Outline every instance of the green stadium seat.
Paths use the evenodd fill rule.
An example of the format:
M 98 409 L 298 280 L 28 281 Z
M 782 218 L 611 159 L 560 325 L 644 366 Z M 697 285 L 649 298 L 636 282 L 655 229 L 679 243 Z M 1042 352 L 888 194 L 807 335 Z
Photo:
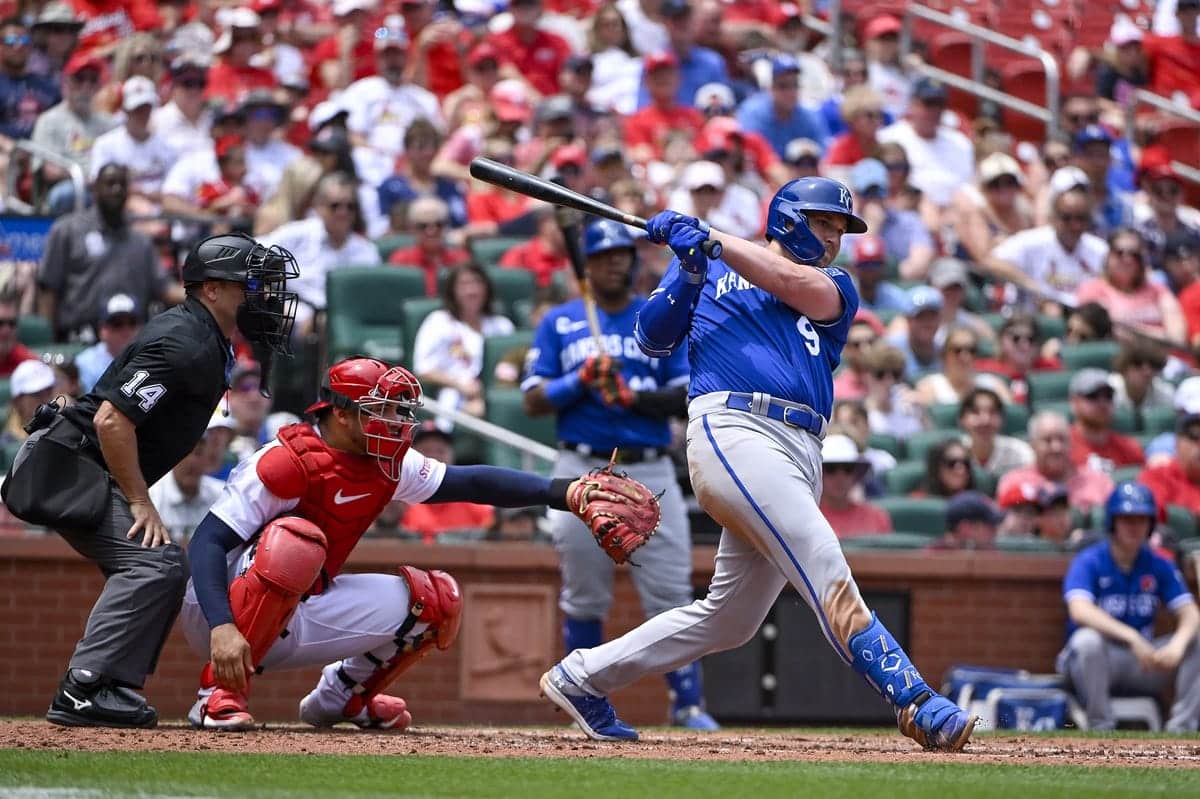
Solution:
M 498 264 L 503 254 L 513 247 L 529 241 L 529 237 L 485 237 L 472 239 L 469 244 L 469 249 L 475 262 L 482 266 L 492 266 Z
M 842 549 L 847 552 L 877 550 L 920 550 L 929 545 L 932 539 L 927 535 L 918 533 L 896 531 L 888 534 L 877 534 L 847 538 L 841 540 Z
M 1197 539 L 1197 532 L 1196 516 L 1188 508 L 1177 505 L 1168 505 L 1166 509 L 1167 523 L 1180 539 Z
M 995 546 L 998 551 L 1005 552 L 1043 554 L 1060 554 L 1061 550 L 1054 542 L 1034 536 L 998 536 L 995 540 Z
M 1037 327 L 1039 339 L 1046 340 L 1053 338 L 1063 338 L 1066 333 L 1066 317 L 1054 317 L 1042 314 L 1039 314 L 1036 318 Z
M 929 450 L 936 445 L 951 438 L 955 438 L 961 435 L 961 431 L 954 429 L 936 429 L 922 432 L 915 434 L 908 439 L 907 444 L 908 459 L 915 461 L 924 461 Z
M 919 487 L 926 473 L 925 462 L 908 460 L 899 463 L 884 475 L 887 490 L 889 495 L 898 496 L 906 496 Z
M 1145 467 L 1142 465 L 1133 465 L 1114 468 L 1110 476 L 1114 483 L 1136 481 Z
M 74 342 L 68 343 L 47 343 L 34 348 L 44 358 L 48 356 L 53 360 L 60 356 L 65 359 L 72 359 L 90 345 L 84 343 Z
M 981 316 L 998 335 L 1000 330 L 1007 318 L 1004 314 L 997 312 L 982 313 Z
M 958 430 L 958 413 L 960 405 L 957 403 L 934 404 L 929 409 L 929 415 L 937 430 Z
M 330 363 L 358 353 L 392 363 L 401 363 L 407 355 L 402 339 L 403 303 L 406 299 L 425 296 L 425 279 L 422 271 L 414 268 L 391 266 L 345 267 L 332 270 L 327 274 L 327 356 Z
M 1074 372 L 1087 367 L 1094 367 L 1112 371 L 1113 361 L 1119 348 L 1117 342 L 1109 340 L 1100 340 L 1063 345 L 1061 356 L 1067 372 Z
M 890 514 L 894 530 L 928 535 L 932 538 L 943 535 L 946 531 L 945 513 L 947 500 L 936 497 L 908 497 L 886 496 L 875 500 L 876 504 Z
M 905 447 L 903 441 L 894 435 L 873 433 L 868 438 L 867 445 L 868 447 L 882 450 L 887 452 L 899 460 L 903 459 Z
M 386 264 L 394 251 L 412 246 L 415 241 L 415 236 L 408 234 L 399 234 L 380 238 L 375 243 L 381 258 Z
M 553 414 L 534 418 L 526 415 L 523 404 L 523 393 L 517 388 L 494 388 L 488 390 L 485 396 L 486 404 L 486 419 L 510 431 L 550 446 L 556 445 L 555 423 Z M 521 453 L 509 447 L 488 441 L 486 459 L 489 464 L 514 468 L 522 468 Z M 550 465 L 536 460 L 538 472 L 549 474 Z
M 7 406 L 11 399 L 11 383 L 10 378 L 0 378 L 0 407 Z
M 41 346 L 52 343 L 54 339 L 52 326 L 48 320 L 41 316 L 30 314 L 19 316 L 17 328 L 17 338 L 19 342 L 32 349 L 38 350 Z
M 1069 384 L 1074 372 L 1067 370 L 1059 370 L 1057 371 L 1035 371 L 1028 374 L 1027 379 L 1029 390 L 1029 398 L 1031 403 L 1066 401 L 1069 396 Z
M 885 327 L 891 323 L 896 317 L 900 315 L 900 312 L 894 309 L 881 309 L 874 312 L 880 321 Z
M 534 273 L 524 269 L 513 269 L 496 266 L 492 266 L 485 269 L 494 287 L 494 296 L 496 301 L 494 311 L 503 313 L 511 318 L 515 317 L 514 304 L 520 301 L 532 299 L 536 290 Z
M 516 327 L 521 328 L 530 328 L 534 327 L 532 318 L 535 307 L 535 303 L 532 297 L 515 301 L 511 307 L 511 319 Z
M 1026 437 L 1029 419 L 1031 414 L 1028 405 L 1010 404 L 1004 407 L 1004 418 L 1001 433 L 1022 438 Z
M 995 498 L 996 490 L 999 480 L 999 476 L 992 472 L 976 466 L 972 466 L 972 471 L 975 487 L 975 489 L 985 494 L 990 497 Z
M 980 338 L 977 343 L 977 355 L 981 358 L 992 358 L 996 356 L 998 351 L 996 343 L 990 339 Z
M 1173 407 L 1160 407 L 1145 410 L 1142 414 L 1142 432 L 1155 435 L 1159 433 L 1173 431 L 1176 423 L 1177 413 Z
M 481 379 L 485 387 L 491 387 L 494 379 L 494 374 L 497 363 L 509 352 L 518 348 L 527 348 L 532 344 L 533 330 L 526 329 L 524 330 L 517 330 L 507 335 L 489 337 L 484 340 L 483 361 Z
M 429 314 L 443 306 L 441 298 L 418 297 L 406 299 L 402 303 L 402 343 L 405 355 L 404 362 L 407 366 L 412 367 L 415 353 L 415 340 L 421 325 Z

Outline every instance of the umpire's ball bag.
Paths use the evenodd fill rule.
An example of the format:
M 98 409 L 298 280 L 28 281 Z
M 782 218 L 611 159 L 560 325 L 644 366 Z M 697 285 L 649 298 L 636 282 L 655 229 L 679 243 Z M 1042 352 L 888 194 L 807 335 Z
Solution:
M 46 427 L 32 433 L 19 450 L 0 489 L 0 496 L 11 513 L 27 523 L 56 529 L 95 528 L 101 523 L 108 509 L 111 476 L 84 450 L 90 446 L 86 437 L 63 417 L 59 416 Z

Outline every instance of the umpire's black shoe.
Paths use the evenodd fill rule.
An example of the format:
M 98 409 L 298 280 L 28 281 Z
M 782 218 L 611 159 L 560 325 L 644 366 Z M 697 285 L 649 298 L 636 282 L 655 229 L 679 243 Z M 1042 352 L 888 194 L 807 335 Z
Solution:
M 92 727 L 149 728 L 157 726 L 158 715 L 155 709 L 147 704 L 145 699 L 130 689 L 118 686 L 103 677 L 89 684 L 75 679 L 69 669 L 59 688 L 46 715 L 48 722 L 64 726 Z

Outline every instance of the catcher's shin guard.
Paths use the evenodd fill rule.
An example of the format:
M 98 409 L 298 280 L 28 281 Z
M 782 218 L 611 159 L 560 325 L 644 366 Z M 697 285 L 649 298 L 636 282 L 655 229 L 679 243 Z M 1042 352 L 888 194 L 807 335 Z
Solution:
M 356 683 L 340 668 L 337 675 L 353 694 L 343 710 L 343 715 L 349 718 L 355 717 L 370 704 L 372 698 L 381 693 L 399 677 L 436 648 L 442 650 L 448 649 L 457 637 L 461 621 L 462 599 L 458 584 L 452 576 L 441 570 L 426 571 L 409 566 L 402 566 L 398 569 L 408 585 L 410 593 L 409 613 L 397 631 L 395 640 L 398 648 L 395 654 L 385 662 L 379 663 L 374 671 L 360 683 Z M 426 629 L 412 640 L 406 640 L 406 636 L 419 623 L 427 624 Z
M 908 655 L 873 613 L 871 625 L 849 638 L 848 648 L 853 658 L 852 665 L 895 709 L 900 731 L 926 748 L 947 751 L 959 751 L 967 742 L 978 720 L 960 709 L 951 701 L 932 690 L 912 663 Z

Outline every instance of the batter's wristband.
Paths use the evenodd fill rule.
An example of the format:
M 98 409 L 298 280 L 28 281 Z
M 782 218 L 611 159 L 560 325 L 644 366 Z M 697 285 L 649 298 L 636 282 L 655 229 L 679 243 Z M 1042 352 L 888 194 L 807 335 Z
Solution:
M 574 480 L 573 478 L 553 478 L 550 483 L 547 493 L 547 498 L 546 502 L 547 506 L 553 509 L 565 511 L 570 511 L 567 501 L 567 494 L 569 487 Z
M 545 386 L 544 392 L 547 399 L 551 404 L 560 409 L 568 406 L 582 398 L 584 394 L 584 388 L 578 372 L 573 372 L 548 382 Z

